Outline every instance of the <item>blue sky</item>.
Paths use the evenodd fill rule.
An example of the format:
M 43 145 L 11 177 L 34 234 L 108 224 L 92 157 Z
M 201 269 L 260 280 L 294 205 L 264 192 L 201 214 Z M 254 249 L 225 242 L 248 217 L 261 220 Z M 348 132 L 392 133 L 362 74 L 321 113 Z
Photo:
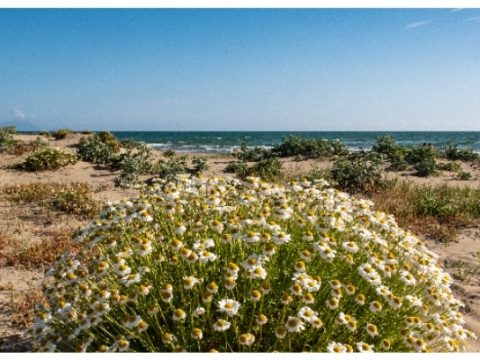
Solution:
M 67 127 L 75 129 L 156 130 L 480 130 L 480 10 L 422 9 L 301 9 L 294 10 L 250 9 L 182 10 L 168 9 L 128 10 L 20 10 L 0 9 L 0 123 L 14 120 L 29 122 L 40 129 Z

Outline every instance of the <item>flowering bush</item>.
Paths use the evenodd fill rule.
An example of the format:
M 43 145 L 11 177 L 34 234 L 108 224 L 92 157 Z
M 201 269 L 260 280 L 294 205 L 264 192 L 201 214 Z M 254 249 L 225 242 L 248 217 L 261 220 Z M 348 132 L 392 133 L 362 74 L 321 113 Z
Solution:
M 76 234 L 73 242 L 83 244 L 78 255 L 66 254 L 47 273 L 45 284 L 46 307 L 38 308 L 32 330 L 37 350 L 86 351 L 279 351 L 456 351 L 465 349 L 465 340 L 476 335 L 463 328 L 463 319 L 459 311 L 461 304 L 451 293 L 452 278 L 437 265 L 437 257 L 415 236 L 399 228 L 392 217 L 372 209 L 372 203 L 326 187 L 324 181 L 292 183 L 285 186 L 265 183 L 253 177 L 243 181 L 234 179 L 178 177 L 175 182 L 160 181 L 145 189 L 139 198 L 110 204 L 98 219 Z

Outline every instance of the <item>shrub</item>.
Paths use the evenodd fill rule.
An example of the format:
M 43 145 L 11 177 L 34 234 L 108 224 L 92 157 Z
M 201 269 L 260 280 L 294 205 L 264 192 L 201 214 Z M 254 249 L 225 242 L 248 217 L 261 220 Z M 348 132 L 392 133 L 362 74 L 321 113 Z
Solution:
M 225 172 L 230 173 L 235 173 L 239 178 L 244 179 L 250 176 L 257 176 L 265 180 L 275 180 L 280 178 L 282 174 L 281 169 L 281 162 L 277 158 L 273 157 L 268 157 L 250 166 L 243 162 L 236 162 L 230 163 L 225 167 Z
M 318 158 L 329 157 L 335 155 L 347 155 L 349 152 L 346 146 L 339 141 L 335 140 L 313 139 L 299 137 L 291 135 L 286 137 L 282 141 L 282 143 L 274 147 L 271 152 L 274 155 L 282 157 L 297 156 L 301 156 L 304 158 Z
M 465 341 L 475 335 L 464 328 L 460 305 L 450 289 L 452 278 L 437 263 L 437 257 L 416 237 L 398 227 L 391 216 L 372 210 L 370 202 L 308 182 L 296 183 L 286 186 L 264 183 L 250 177 L 246 182 L 217 178 L 202 179 L 181 177 L 175 182 L 161 182 L 143 192 L 139 198 L 111 204 L 99 218 L 77 233 L 73 241 L 83 248 L 76 256 L 66 252 L 49 271 L 44 287 L 48 305 L 38 307 L 32 330 L 36 350 L 85 351 L 334 351 L 456 351 L 465 349 Z
M 368 160 L 362 157 L 349 158 L 345 157 L 335 161 L 331 170 L 331 176 L 333 181 L 342 189 L 349 192 L 366 192 L 375 190 L 375 188 L 381 187 L 383 183 L 380 167 L 376 162 Z
M 372 151 L 385 156 L 387 159 L 391 160 L 398 157 L 398 154 L 401 149 L 397 144 L 396 146 L 395 139 L 390 135 L 385 136 L 380 136 L 376 138 L 376 141 L 372 148 Z
M 414 167 L 416 171 L 416 175 L 418 176 L 425 177 L 433 175 L 435 175 L 438 173 L 437 169 L 437 165 L 435 159 L 433 158 L 428 158 L 424 159 L 419 162 L 415 163 Z
M 9 153 L 17 155 L 20 155 L 31 152 L 35 152 L 44 149 L 48 147 L 48 142 L 47 142 L 43 140 L 39 137 L 37 137 L 34 141 L 24 142 L 18 141 L 15 146 Z
M 445 163 L 439 163 L 437 164 L 437 168 L 442 171 L 458 172 L 461 170 L 461 166 L 459 163 L 455 162 L 449 162 Z
M 480 159 L 480 155 L 474 152 L 473 150 L 469 149 L 461 149 L 456 145 L 449 144 L 445 147 L 444 151 L 445 157 L 450 160 L 458 160 L 470 162 L 479 161 Z
M 459 171 L 457 175 L 457 179 L 460 180 L 469 180 L 473 177 L 472 176 L 470 172 L 460 171 Z
M 194 156 L 192 159 L 192 167 L 190 171 L 191 174 L 196 176 L 204 172 L 204 171 L 208 170 L 208 167 L 207 158 Z
M 243 162 L 254 162 L 259 161 L 271 156 L 271 151 L 267 149 L 260 147 L 255 147 L 250 149 L 243 143 L 240 147 L 233 150 L 231 155 L 236 158 Z
M 60 168 L 64 167 L 70 164 L 74 164 L 78 161 L 76 155 L 66 151 L 53 148 L 47 148 L 47 149 L 36 152 L 30 155 L 21 163 L 17 165 L 17 169 L 34 172 L 39 171 L 56 170 Z
M 237 174 L 240 178 L 245 178 L 249 176 L 249 168 L 247 164 L 242 162 L 230 162 L 225 168 L 225 172 L 229 173 L 233 173 Z
M 108 164 L 117 160 L 118 161 L 117 157 L 120 147 L 118 141 L 114 140 L 113 135 L 99 135 L 105 133 L 101 133 L 87 138 L 83 137 L 81 138 L 77 148 L 77 152 L 80 158 L 84 161 L 90 162 L 94 164 Z
M 122 171 L 119 177 L 114 180 L 115 186 L 124 188 L 131 187 L 138 184 L 139 180 L 138 176 L 141 174 L 152 174 L 160 170 L 150 161 L 151 152 L 149 147 L 145 144 L 133 141 L 126 144 L 127 148 L 127 152 L 119 156 L 116 162 L 111 165 L 115 169 L 121 169 Z
M 62 128 L 64 129 L 59 129 L 50 133 L 55 140 L 59 140 L 67 138 L 72 132 L 71 130 L 67 128 Z
M 256 163 L 250 168 L 249 173 L 251 176 L 255 176 L 259 177 L 264 180 L 270 180 L 268 181 L 278 180 L 281 175 L 281 162 L 277 158 L 273 157 L 269 157 L 262 160 Z
M 16 146 L 17 145 L 17 141 L 13 138 L 13 133 L 14 135 L 16 131 L 15 126 L 8 126 L 6 127 L 0 128 L 0 153 L 9 152 L 13 150 Z

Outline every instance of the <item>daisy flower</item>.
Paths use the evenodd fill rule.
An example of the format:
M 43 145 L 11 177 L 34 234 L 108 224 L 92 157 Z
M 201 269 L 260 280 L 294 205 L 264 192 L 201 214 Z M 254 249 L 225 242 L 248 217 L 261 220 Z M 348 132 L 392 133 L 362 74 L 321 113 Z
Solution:
M 218 302 L 219 311 L 227 314 L 227 316 L 233 316 L 237 314 L 239 310 L 240 306 L 239 302 L 232 299 L 223 299 Z

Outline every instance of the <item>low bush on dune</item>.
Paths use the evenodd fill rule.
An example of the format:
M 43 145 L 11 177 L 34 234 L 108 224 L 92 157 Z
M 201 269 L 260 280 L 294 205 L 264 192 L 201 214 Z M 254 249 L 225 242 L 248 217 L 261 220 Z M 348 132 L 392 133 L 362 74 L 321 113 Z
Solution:
M 162 181 L 146 188 L 138 198 L 111 204 L 101 216 L 76 234 L 74 241 L 81 249 L 78 255 L 64 254 L 48 272 L 44 287 L 48 305 L 38 308 L 32 330 L 36 350 L 85 351 L 327 351 L 335 352 L 365 351 L 456 351 L 465 349 L 465 340 L 475 335 L 464 328 L 460 302 L 452 294 L 450 276 L 437 265 L 437 256 L 428 250 L 418 238 L 398 227 L 392 216 L 371 209 L 372 203 L 326 187 L 324 182 L 311 183 L 306 181 L 281 185 L 265 183 L 253 178 L 242 181 L 236 179 L 180 177 L 170 182 Z
M 260 161 L 267 158 L 272 156 L 271 150 L 261 147 L 248 148 L 244 143 L 239 147 L 234 149 L 231 154 L 234 157 L 243 162 L 253 162 Z
M 50 135 L 56 140 L 60 140 L 65 139 L 72 134 L 72 131 L 70 129 L 66 128 L 62 128 L 51 132 Z
M 292 135 L 285 137 L 282 141 L 282 143 L 274 147 L 271 151 L 273 155 L 284 157 L 295 156 L 307 159 L 314 159 L 325 158 L 337 155 L 347 155 L 349 152 L 345 144 L 336 140 L 330 140 L 310 138 L 304 138 Z
M 356 154 L 352 154 L 347 157 L 343 157 L 335 161 L 331 170 L 331 178 L 338 187 L 346 191 L 355 193 L 358 192 L 367 192 L 379 189 L 383 184 L 382 176 L 378 161 L 375 159 L 370 159 L 368 153 L 364 156 L 360 153 Z
M 67 151 L 54 148 L 48 148 L 43 150 L 33 153 L 26 158 L 23 162 L 17 165 L 18 169 L 31 172 L 53 170 L 57 170 L 70 164 L 75 164 L 78 160 L 76 155 Z
M 115 185 L 119 187 L 126 188 L 139 185 L 139 175 L 155 175 L 164 179 L 171 179 L 180 174 L 184 174 L 199 175 L 203 172 L 208 169 L 207 160 L 203 157 L 199 157 L 193 156 L 190 167 L 186 156 L 177 156 L 175 152 L 169 151 L 164 153 L 165 160 L 152 161 L 151 149 L 146 144 L 133 141 L 130 141 L 124 145 L 127 145 L 127 152 L 119 156 L 117 161 L 112 164 L 112 168 L 122 170 L 121 174 L 115 180 Z
M 17 145 L 17 141 L 15 140 L 13 136 L 16 132 L 16 130 L 15 126 L 6 126 L 8 127 L 4 127 L 0 128 L 0 153 L 4 153 L 12 151 L 16 146 Z
M 470 162 L 479 162 L 480 160 L 480 155 L 474 152 L 473 150 L 469 149 L 462 149 L 457 146 L 458 145 L 449 144 L 445 147 L 444 152 L 444 154 L 447 159 L 452 160 L 460 160 Z
M 102 132 L 90 137 L 82 137 L 77 147 L 78 156 L 84 161 L 96 164 L 109 164 L 117 160 L 118 155 L 120 148 L 120 144 L 116 138 L 109 132 Z
M 250 165 L 244 162 L 237 162 L 229 163 L 226 167 L 224 172 L 231 173 L 235 173 L 239 178 L 244 179 L 250 176 L 256 176 L 269 181 L 275 181 L 279 180 L 282 176 L 282 165 L 278 158 L 270 156 L 263 159 L 255 163 Z

